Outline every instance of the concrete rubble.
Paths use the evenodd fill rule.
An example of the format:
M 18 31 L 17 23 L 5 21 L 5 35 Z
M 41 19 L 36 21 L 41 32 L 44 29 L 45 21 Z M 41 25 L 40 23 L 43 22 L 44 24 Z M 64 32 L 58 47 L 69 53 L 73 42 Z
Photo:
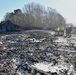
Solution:
M 69 61 L 76 56 L 76 44 L 75 40 L 76 40 L 75 38 L 70 38 L 56 37 L 52 34 L 51 33 L 50 31 L 24 31 L 26 32 L 15 34 L 8 34 L 0 35 L 0 75 L 76 75 L 76 71 L 74 70 L 74 66 L 72 61 Z M 68 40 L 73 40 L 70 42 L 68 42 Z

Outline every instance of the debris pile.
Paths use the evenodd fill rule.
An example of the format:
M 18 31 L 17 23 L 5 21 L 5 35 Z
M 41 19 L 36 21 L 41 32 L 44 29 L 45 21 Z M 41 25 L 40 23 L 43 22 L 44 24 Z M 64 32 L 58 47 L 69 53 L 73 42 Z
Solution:
M 29 32 L 26 32 L 18 34 L 14 34 L 6 35 L 8 34 L 2 35 L 0 37 L 0 75 L 48 75 L 54 73 L 61 75 L 64 74 L 62 75 L 72 75 L 70 74 L 74 75 L 75 72 L 73 68 L 73 64 L 68 60 L 70 59 L 76 55 L 75 48 L 75 44 L 70 45 L 72 44 L 68 42 L 60 41 L 60 39 L 57 37 L 55 37 L 51 34 L 47 32 L 35 31 L 31 32 L 27 31 Z M 40 67 L 41 66 L 43 65 L 47 68 L 45 70 Z M 45 72 L 48 71 L 49 73 L 49 74 Z M 61 56 L 64 58 L 63 60 L 61 57 Z M 46 65 L 43 63 L 46 62 Z M 65 71 L 67 71 L 66 74 L 65 73 Z M 57 40 L 59 39 L 59 41 Z M 54 71 L 56 72 L 53 72 Z

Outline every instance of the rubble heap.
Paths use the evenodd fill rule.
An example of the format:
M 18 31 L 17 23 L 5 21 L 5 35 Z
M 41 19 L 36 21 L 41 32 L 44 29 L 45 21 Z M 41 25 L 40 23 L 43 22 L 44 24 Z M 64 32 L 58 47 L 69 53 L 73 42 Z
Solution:
M 47 32 L 44 32 L 34 31 L 32 32 L 26 32 L 18 34 L 2 35 L 0 37 L 0 75 L 37 75 L 37 73 L 33 73 L 35 74 L 31 73 L 33 72 L 32 70 L 33 66 L 31 65 L 34 65 L 38 63 L 46 62 L 50 64 L 50 63 L 54 62 L 52 63 L 56 66 L 58 66 L 57 63 L 61 61 L 57 61 L 62 59 L 59 57 L 62 56 L 67 58 L 64 60 L 64 63 L 67 63 L 66 66 L 70 63 L 71 65 L 68 66 L 70 66 L 73 64 L 70 62 L 68 63 L 68 60 L 66 60 L 69 56 L 69 59 L 76 55 L 75 49 L 75 45 L 71 45 L 70 43 L 65 43 L 64 41 L 64 44 L 62 40 L 61 42 L 56 40 L 58 40 L 58 37 L 54 37 L 54 36 Z M 68 71 L 67 74 L 68 75 L 70 75 L 72 72 L 73 71 L 74 73 L 74 70 L 73 68 L 70 72 L 70 67 L 69 70 L 66 71 Z M 51 69 L 52 67 L 50 69 L 50 74 L 52 73 Z M 61 75 L 64 74 L 64 75 L 66 74 L 63 72 L 63 73 L 59 75 Z M 40 75 L 44 75 L 46 74 L 42 74 Z M 74 51 L 71 51 L 72 49 Z M 57 70 L 56 72 L 58 73 Z M 70 51 L 68 51 L 69 49 Z M 72 74 L 74 75 L 76 74 Z M 68 73 L 69 71 L 69 74 Z

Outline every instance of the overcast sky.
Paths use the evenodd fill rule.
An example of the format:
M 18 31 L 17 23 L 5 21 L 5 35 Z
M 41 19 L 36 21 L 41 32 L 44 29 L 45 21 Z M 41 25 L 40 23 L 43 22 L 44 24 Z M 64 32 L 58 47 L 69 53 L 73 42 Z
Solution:
M 55 9 L 65 18 L 68 23 L 72 23 L 76 25 L 76 0 L 0 0 L 0 21 L 3 20 L 4 17 L 7 12 L 11 12 L 16 9 L 21 9 L 25 6 L 23 5 L 26 4 L 33 2 L 38 3 L 45 6 L 51 7 Z

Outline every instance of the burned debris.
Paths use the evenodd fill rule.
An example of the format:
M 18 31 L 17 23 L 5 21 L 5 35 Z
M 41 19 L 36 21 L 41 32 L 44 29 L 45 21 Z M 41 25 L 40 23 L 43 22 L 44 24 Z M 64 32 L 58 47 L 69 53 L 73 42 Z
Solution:
M 2 35 L 0 37 L 0 75 L 75 75 L 75 71 L 74 69 L 73 62 L 69 60 L 76 56 L 75 46 L 75 42 L 73 42 L 69 43 L 66 38 L 64 42 L 64 38 L 62 41 L 62 38 L 55 37 L 49 32 L 42 32 L 36 31 L 30 32 L 25 31 L 25 32 L 18 34 Z M 73 43 L 72 46 L 69 44 Z

